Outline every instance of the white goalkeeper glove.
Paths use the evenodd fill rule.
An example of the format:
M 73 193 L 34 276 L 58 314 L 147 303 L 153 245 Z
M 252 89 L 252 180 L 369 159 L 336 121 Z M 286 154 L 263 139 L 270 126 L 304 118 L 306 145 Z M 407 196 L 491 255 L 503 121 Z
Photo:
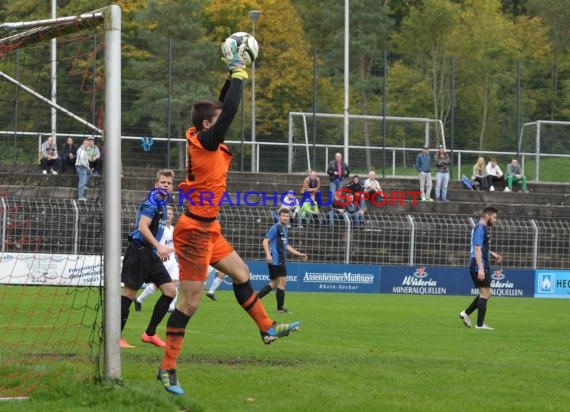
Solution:
M 242 44 L 238 49 L 235 39 L 229 38 L 224 41 L 221 47 L 222 55 L 222 61 L 226 64 L 228 69 L 231 73 L 231 77 L 234 78 L 247 79 L 248 75 L 245 69 L 246 65 L 244 56 L 246 44 Z

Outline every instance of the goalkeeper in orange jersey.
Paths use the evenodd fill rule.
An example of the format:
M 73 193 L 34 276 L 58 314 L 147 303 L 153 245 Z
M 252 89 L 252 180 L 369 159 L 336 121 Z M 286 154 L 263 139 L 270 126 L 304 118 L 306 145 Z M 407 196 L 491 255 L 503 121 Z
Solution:
M 230 74 L 221 91 L 220 102 L 201 100 L 193 104 L 191 118 L 193 126 L 187 130 L 187 168 L 185 181 L 179 185 L 181 196 L 186 202 L 187 207 L 174 230 L 174 245 L 179 259 L 180 283 L 180 297 L 177 307 L 168 319 L 166 331 L 166 347 L 157 377 L 168 392 L 178 395 L 185 394 L 176 377 L 177 360 L 181 351 L 188 322 L 198 308 L 210 263 L 217 270 L 228 274 L 232 278 L 234 293 L 237 301 L 258 326 L 263 343 L 268 344 L 279 338 L 286 336 L 300 327 L 300 321 L 284 324 L 275 322 L 270 318 L 250 283 L 248 267 L 221 233 L 220 223 L 216 219 L 219 212 L 218 202 L 225 192 L 227 176 L 232 156 L 230 150 L 224 143 L 225 136 L 237 112 L 242 96 L 243 82 L 247 77 L 245 40 L 239 48 L 235 39 L 231 37 L 222 44 L 222 52 Z M 214 198 L 206 201 L 201 195 L 205 192 L 213 192 Z

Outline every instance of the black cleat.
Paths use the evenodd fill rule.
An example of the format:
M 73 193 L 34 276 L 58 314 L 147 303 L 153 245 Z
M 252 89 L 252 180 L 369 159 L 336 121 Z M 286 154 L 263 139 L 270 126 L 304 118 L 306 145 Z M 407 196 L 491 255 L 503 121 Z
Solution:
M 214 293 L 207 293 L 206 296 L 212 300 L 215 301 L 217 301 L 217 299 Z
M 134 301 L 135 309 L 136 312 L 140 312 L 142 308 L 142 305 L 139 301 L 135 299 Z

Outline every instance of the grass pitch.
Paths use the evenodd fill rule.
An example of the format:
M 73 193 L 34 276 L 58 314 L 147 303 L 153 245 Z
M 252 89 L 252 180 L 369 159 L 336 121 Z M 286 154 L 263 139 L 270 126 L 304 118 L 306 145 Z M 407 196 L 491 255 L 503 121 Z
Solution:
M 329 294 L 321 293 L 288 293 L 286 304 L 293 314 L 284 315 L 275 313 L 275 294 L 267 295 L 264 302 L 271 316 L 280 321 L 303 320 L 301 331 L 267 346 L 263 345 L 254 324 L 237 304 L 231 292 L 217 292 L 218 302 L 213 302 L 204 297 L 201 307 L 190 322 L 178 368 L 179 381 L 187 393 L 183 398 L 167 394 L 154 376 L 162 356 L 162 350 L 139 341 L 150 315 L 156 296 L 146 301 L 140 314 L 132 310 L 124 335 L 137 348 L 122 351 L 122 384 L 96 384 L 89 381 L 94 367 L 69 360 L 62 362 L 46 359 L 50 368 L 62 370 L 56 382 L 36 390 L 27 401 L 0 402 L 0 410 L 21 411 L 49 410 L 68 411 L 433 411 L 567 411 L 570 403 L 569 301 L 513 298 L 494 298 L 489 302 L 487 321 L 496 331 L 479 331 L 465 328 L 457 315 L 471 300 L 467 297 Z M 164 336 L 165 321 L 158 330 Z

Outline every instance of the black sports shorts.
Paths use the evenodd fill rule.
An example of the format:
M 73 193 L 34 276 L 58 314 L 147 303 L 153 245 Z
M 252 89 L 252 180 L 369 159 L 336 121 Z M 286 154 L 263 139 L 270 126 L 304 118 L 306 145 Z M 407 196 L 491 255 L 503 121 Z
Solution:
M 122 263 L 121 280 L 124 284 L 135 289 L 139 289 L 143 283 L 154 283 L 157 287 L 163 284 L 171 282 L 172 280 L 167 270 L 158 256 L 152 252 L 149 248 L 131 241 L 128 248 Z
M 479 280 L 477 276 L 478 276 L 477 264 L 474 258 L 471 258 L 469 264 L 470 275 L 476 288 L 485 287 L 491 287 L 490 267 L 485 267 L 484 272 L 485 272 L 485 276 L 484 280 Z
M 486 269 L 485 272 L 485 276 L 484 280 L 479 280 L 478 277 L 478 271 L 472 270 L 470 270 L 470 274 L 474 284 L 474 286 L 478 288 L 483 287 L 491 287 L 491 282 L 490 271 Z
M 268 264 L 269 274 L 269 280 L 273 280 L 279 277 L 286 277 L 287 275 L 286 270 L 286 266 L 284 265 L 276 265 Z

